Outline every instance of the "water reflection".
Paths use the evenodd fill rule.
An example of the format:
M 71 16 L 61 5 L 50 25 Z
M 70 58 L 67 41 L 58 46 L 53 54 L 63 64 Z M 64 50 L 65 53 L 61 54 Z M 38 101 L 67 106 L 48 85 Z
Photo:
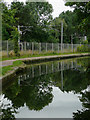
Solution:
M 13 111 L 17 111 L 22 107 L 23 107 L 27 106 L 29 110 L 39 111 L 43 110 L 45 106 L 50 106 L 53 101 L 55 97 L 53 91 L 53 89 L 58 88 L 59 91 L 66 92 L 68 93 L 73 92 L 74 94 L 78 94 L 82 95 L 82 99 L 80 97 L 80 101 L 84 103 L 83 99 L 82 101 L 84 94 L 88 96 L 89 96 L 90 93 L 88 94 L 85 92 L 82 93 L 83 90 L 87 89 L 90 83 L 90 79 L 88 79 L 89 75 L 89 58 L 84 58 L 86 59 L 79 59 L 67 60 L 52 62 L 39 64 L 37 65 L 31 65 L 27 67 L 23 73 L 18 75 L 14 83 L 9 86 L 8 86 L 6 90 L 3 90 L 3 95 L 4 95 L 3 99 L 6 99 L 7 97 L 7 100 L 11 101 L 11 109 L 10 108 L 8 112 L 8 108 L 10 107 L 6 107 L 7 115 L 8 113 L 9 112 L 11 116 L 12 114 L 13 116 L 12 108 L 13 109 Z M 77 112 L 79 113 L 74 113 L 74 117 L 75 119 L 78 118 L 79 114 L 82 115 L 82 112 Z M 61 92 L 58 97 L 58 99 L 61 94 Z M 5 102 L 3 102 L 3 105 L 5 105 Z M 6 115 L 3 111 L 3 115 Z M 4 117 L 6 120 L 6 116 L 4 116 Z M 88 106 L 83 106 L 86 107 Z M 57 92 L 56 94 L 58 94 Z M 90 110 L 89 111 L 90 113 Z M 10 112 L 11 111 L 11 114 Z M 72 112 L 73 114 L 73 111 Z

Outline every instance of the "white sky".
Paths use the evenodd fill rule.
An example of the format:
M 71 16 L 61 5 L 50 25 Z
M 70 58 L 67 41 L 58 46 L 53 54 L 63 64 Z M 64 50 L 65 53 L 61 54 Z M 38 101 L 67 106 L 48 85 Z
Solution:
M 64 11 L 71 10 L 74 10 L 72 8 L 65 6 L 65 4 L 64 0 L 46 0 L 51 4 L 52 4 L 54 10 L 52 14 L 54 18 L 60 16 L 58 15 Z M 10 4 L 13 0 L 3 0 L 6 2 Z M 21 1 L 25 2 L 27 0 L 19 0 L 17 1 Z

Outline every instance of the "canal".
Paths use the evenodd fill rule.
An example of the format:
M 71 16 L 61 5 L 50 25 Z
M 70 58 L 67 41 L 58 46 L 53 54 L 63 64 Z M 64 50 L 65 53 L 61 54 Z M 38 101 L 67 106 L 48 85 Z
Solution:
M 39 64 L 36 64 L 28 65 L 26 69 L 21 73 L 17 74 L 17 78 L 16 76 L 8 85 L 3 88 L 2 93 L 0 96 L 0 103 L 2 110 L 1 114 L 3 119 L 9 118 L 9 117 L 13 119 L 14 117 L 17 118 L 76 118 L 84 118 L 88 120 L 90 116 L 90 76 L 90 57 L 84 57 L 82 58 L 78 58 L 63 60 L 47 62 Z

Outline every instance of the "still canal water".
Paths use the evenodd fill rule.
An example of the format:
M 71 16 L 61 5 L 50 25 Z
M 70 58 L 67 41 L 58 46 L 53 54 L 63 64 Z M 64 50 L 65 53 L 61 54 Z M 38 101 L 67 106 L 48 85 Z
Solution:
M 27 67 L 23 72 L 23 73 L 18 74 L 16 78 L 14 78 L 14 82 L 9 84 L 6 88 L 3 88 L 3 92 L 1 96 L 0 97 L 1 98 L 3 102 L 2 109 L 3 118 L 7 117 L 8 116 L 14 118 L 12 117 L 21 118 L 74 118 L 80 118 L 84 117 L 88 119 L 90 115 L 90 88 L 90 78 L 89 80 L 90 67 L 89 60 L 90 62 L 90 57 L 87 57 L 83 58 L 78 58 L 59 61 L 55 61 L 38 64 L 34 64 Z M 78 113 L 77 109 L 78 110 L 80 111 Z

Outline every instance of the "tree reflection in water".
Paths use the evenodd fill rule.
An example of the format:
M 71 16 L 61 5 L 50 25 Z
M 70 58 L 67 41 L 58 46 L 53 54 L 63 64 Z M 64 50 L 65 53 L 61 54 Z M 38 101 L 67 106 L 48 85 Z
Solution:
M 17 109 L 26 105 L 30 110 L 40 111 L 41 110 L 50 103 L 52 102 L 53 98 L 52 89 L 53 91 L 53 86 L 60 88 L 61 91 L 62 89 L 62 92 L 67 91 L 65 92 L 70 92 L 71 91 L 75 93 L 80 93 L 82 96 L 82 100 L 80 97 L 80 100 L 87 109 L 87 104 L 89 107 L 89 109 L 83 110 L 76 113 L 74 113 L 74 119 L 78 120 L 77 119 L 85 116 L 86 118 L 86 115 L 89 116 L 90 108 L 90 103 L 86 104 L 86 101 L 90 101 L 90 93 L 88 92 L 82 93 L 81 91 L 86 89 L 89 84 L 90 84 L 90 80 L 88 79 L 89 73 L 89 63 L 88 65 L 84 64 L 88 62 L 84 62 L 88 59 L 86 59 L 81 61 L 80 60 L 77 61 L 77 64 L 79 64 L 82 66 L 80 67 L 74 68 L 66 70 L 63 69 L 65 68 L 60 68 L 63 71 L 60 71 L 47 74 L 42 75 L 31 78 L 30 77 L 30 76 L 25 80 L 20 81 L 20 84 L 18 84 L 18 80 L 16 77 L 16 81 L 4 91 L 3 89 L 3 93 L 8 100 L 11 100 L 12 104 L 12 107 L 13 111 L 9 108 L 8 110 L 8 108 L 2 111 L 4 116 L 4 117 L 8 115 L 8 116 L 12 116 L 12 118 L 14 118 L 13 114 L 14 110 L 18 110 Z M 55 66 L 59 63 L 58 62 L 54 62 L 56 63 L 51 67 L 55 71 L 55 67 L 57 69 L 59 69 L 59 67 Z M 38 69 L 36 69 L 37 75 L 38 75 Z M 44 66 L 42 66 L 40 67 L 44 69 Z M 30 73 L 30 68 L 28 70 Z M 65 66 L 63 63 L 62 66 Z M 48 69 L 47 68 L 47 73 L 48 73 Z M 50 65 L 49 63 L 49 67 L 50 69 Z M 81 62 L 81 64 L 79 63 Z
M 72 117 L 76 120 L 90 120 L 90 84 L 89 85 L 87 89 L 89 89 L 83 92 L 81 92 L 82 97 L 81 95 L 80 100 L 81 101 L 84 108 L 81 110 L 77 110 L 77 112 L 72 114 L 75 115 Z M 88 64 L 87 67 L 86 72 L 88 76 L 87 75 L 87 79 L 89 82 L 90 83 L 89 74 L 90 76 L 90 64 Z M 88 63 L 89 63 L 89 62 L 88 61 Z
M 90 92 L 85 91 L 87 92 L 82 93 L 84 92 L 80 93 L 82 94 L 82 97 L 80 97 L 80 101 L 83 103 L 81 104 L 85 107 L 81 110 L 77 110 L 77 112 L 72 114 L 75 115 L 72 117 L 76 120 L 90 120 Z

